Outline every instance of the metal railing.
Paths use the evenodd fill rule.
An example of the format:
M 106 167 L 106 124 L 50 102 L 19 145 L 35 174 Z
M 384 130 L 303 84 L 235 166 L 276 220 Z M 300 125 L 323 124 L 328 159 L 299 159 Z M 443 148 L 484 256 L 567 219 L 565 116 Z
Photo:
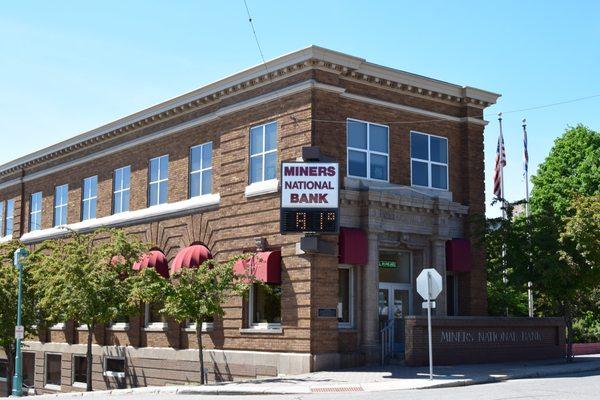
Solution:
M 380 331 L 381 349 L 381 361 L 382 365 L 385 365 L 386 360 L 393 355 L 394 349 L 394 334 L 395 324 L 393 319 L 387 321 L 384 326 Z

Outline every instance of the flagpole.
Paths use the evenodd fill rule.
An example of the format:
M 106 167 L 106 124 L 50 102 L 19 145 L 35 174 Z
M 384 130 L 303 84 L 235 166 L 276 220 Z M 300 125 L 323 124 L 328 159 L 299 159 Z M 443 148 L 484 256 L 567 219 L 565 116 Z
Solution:
M 529 197 L 529 190 L 528 167 L 528 142 L 526 126 L 527 126 L 525 117 L 522 120 L 523 134 L 524 156 L 524 169 L 526 200 L 525 206 L 526 216 L 527 222 L 529 223 L 530 214 Z M 530 318 L 534 318 L 534 308 L 532 286 L 532 282 L 528 280 L 528 314 Z

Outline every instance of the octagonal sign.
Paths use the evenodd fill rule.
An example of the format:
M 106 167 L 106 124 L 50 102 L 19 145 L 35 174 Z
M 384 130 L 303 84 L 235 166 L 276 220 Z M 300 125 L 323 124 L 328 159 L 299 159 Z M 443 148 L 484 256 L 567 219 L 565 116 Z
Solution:
M 416 280 L 417 292 L 426 300 L 435 300 L 442 290 L 443 284 L 442 276 L 433 268 L 426 268 L 420 273 Z

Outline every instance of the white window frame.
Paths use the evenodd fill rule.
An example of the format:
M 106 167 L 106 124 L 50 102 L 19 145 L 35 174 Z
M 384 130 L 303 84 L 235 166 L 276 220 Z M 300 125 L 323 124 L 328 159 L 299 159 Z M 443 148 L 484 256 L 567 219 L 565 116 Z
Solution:
M 212 141 L 211 141 L 190 147 L 189 158 L 190 171 L 189 176 L 189 198 L 198 197 L 203 195 L 207 195 L 212 193 L 212 173 L 211 176 L 211 189 L 209 193 L 202 193 L 203 181 L 203 172 L 208 171 L 212 171 L 212 154 L 213 152 Z M 210 166 L 206 168 L 202 168 L 203 162 L 203 150 L 204 146 L 209 146 L 210 144 L 211 150 L 211 162 Z M 193 150 L 199 148 L 200 150 L 200 169 L 196 170 L 192 170 L 192 154 Z M 199 192 L 200 194 L 196 196 L 192 196 L 192 176 L 195 174 L 199 174 L 200 178 L 199 183 Z
M 127 369 L 126 357 L 109 356 L 105 356 L 103 360 L 103 376 L 108 377 L 120 378 L 121 379 L 125 378 Z M 122 372 L 108 371 L 107 368 L 107 362 L 109 359 L 114 360 L 119 360 L 123 361 L 124 371 L 126 372 Z
M 169 155 L 167 154 L 161 156 L 152 158 L 149 160 L 148 167 L 148 207 L 158 206 L 159 205 L 168 203 L 168 199 L 169 161 Z M 157 174 L 159 179 L 155 181 L 150 180 L 152 175 L 151 166 L 153 160 L 158 160 L 158 169 Z M 167 182 L 167 199 L 166 203 L 160 203 L 161 192 L 160 190 L 162 182 Z M 157 204 L 151 204 L 151 195 L 152 185 L 157 185 Z M 165 178 L 160 176 L 161 166 L 165 159 L 166 160 L 167 166 L 167 177 Z
M 410 154 L 410 164 L 411 186 L 443 191 L 450 191 L 449 172 L 449 141 L 447 137 L 411 130 L 409 138 L 410 142 L 409 150 Z M 412 157 L 412 134 L 414 133 L 427 136 L 428 140 L 427 141 L 428 160 Z M 431 161 L 431 137 L 434 137 L 442 139 L 446 141 L 446 155 L 447 163 L 443 163 Z M 413 170 L 412 172 L 413 161 L 421 162 L 427 164 L 428 178 L 428 186 L 418 185 L 413 182 Z M 432 165 L 446 166 L 446 178 L 447 188 L 437 188 L 432 186 Z
M 86 355 L 82 354 L 73 354 L 72 357 L 71 361 L 72 369 L 72 374 L 71 378 L 72 384 L 73 387 L 84 388 L 88 387 L 87 386 L 87 382 L 80 382 L 75 380 L 76 372 L 75 365 L 76 367 L 75 359 L 76 357 L 80 357 L 86 359 L 87 357 Z M 87 367 L 87 359 L 86 361 L 86 369 Z
M 248 132 L 249 143 L 248 147 L 249 151 L 248 176 L 248 181 L 249 185 L 258 184 L 256 183 L 265 182 L 277 179 L 277 172 L 274 178 L 269 179 L 265 179 L 265 164 L 266 156 L 269 154 L 278 152 L 278 142 L 277 137 L 278 133 L 277 126 L 277 121 L 274 121 L 266 123 L 260 125 L 252 126 Z M 262 151 L 254 154 L 251 153 L 251 136 L 250 134 L 251 130 L 256 128 L 262 128 Z M 262 170 L 261 179 L 252 183 L 251 179 L 251 162 L 252 158 L 256 158 L 258 157 L 262 157 Z M 266 139 L 266 127 L 271 124 L 275 124 L 275 128 L 276 142 L 277 144 L 273 150 L 265 151 Z
M 68 184 L 62 184 L 64 185 L 59 185 L 55 187 L 54 194 L 54 211 L 53 215 L 54 221 L 54 227 L 64 226 L 68 224 L 68 199 L 69 195 L 68 190 L 69 192 Z M 59 203 L 61 196 L 57 196 L 59 188 L 60 188 L 62 194 L 62 190 L 66 190 L 66 203 Z M 64 214 L 66 222 L 65 224 L 60 224 L 60 219 L 61 221 Z M 57 211 L 60 215 L 60 218 L 57 218 Z
M 126 205 L 126 209 L 124 209 L 123 194 L 126 193 L 130 193 L 131 185 L 131 166 L 129 165 L 114 170 L 113 177 L 113 214 L 117 214 L 129 211 L 130 198 Z M 129 177 L 129 185 L 125 188 L 123 183 L 124 181 L 124 171 L 128 171 Z M 116 197 L 119 193 L 121 196 L 120 209 L 117 213 L 117 206 Z M 121 181 L 119 182 L 116 179 L 117 173 L 119 170 L 121 173 Z M 119 185 L 117 190 L 117 183 L 120 184 Z
M 0 359 L 0 363 L 2 363 L 6 365 L 6 377 L 0 377 L 0 382 L 7 382 L 9 377 L 8 364 L 8 359 Z
M 166 321 L 162 322 L 151 322 L 150 319 L 150 303 L 145 303 L 144 306 L 144 330 L 147 331 L 166 331 L 168 328 L 168 324 Z
M 351 118 L 347 118 L 346 129 L 346 169 L 348 177 L 379 182 L 390 182 L 390 154 L 389 156 L 390 141 L 389 126 L 385 125 L 362 120 Z M 349 133 L 348 126 L 350 121 L 367 124 L 367 140 L 366 149 L 357 148 L 349 146 Z M 370 150 L 370 125 L 385 127 L 387 130 L 387 153 L 379 152 L 380 151 Z M 350 174 L 350 163 L 349 152 L 351 151 L 366 153 L 366 168 L 367 176 L 365 177 Z M 370 162 L 371 154 L 385 156 L 387 159 L 387 180 L 371 178 L 371 166 Z
M 282 327 L 282 323 L 260 323 L 254 322 L 254 304 L 255 288 L 255 284 L 251 284 L 248 293 L 248 321 L 250 330 L 261 330 L 270 331 L 268 330 L 280 331 Z M 281 314 L 283 311 L 281 309 Z
M 12 234 L 14 230 L 14 206 L 15 202 L 14 199 L 9 199 L 5 201 L 6 205 L 5 212 L 4 229 L 4 233 L 6 237 L 7 236 L 12 235 Z M 10 227 L 10 233 L 9 230 L 9 225 Z M 9 211 L 10 208 L 10 213 Z
M 96 214 L 97 210 L 98 179 L 98 175 L 96 175 L 84 179 L 82 187 L 82 204 L 81 221 L 87 221 L 85 220 L 96 219 L 91 217 L 92 211 L 91 205 L 93 200 L 96 200 L 96 205 L 94 210 L 94 214 Z M 96 195 L 91 195 L 94 182 L 95 182 L 96 191 Z M 90 185 L 89 188 L 89 193 L 86 193 L 86 185 Z M 86 209 L 86 202 L 88 206 L 88 210 L 87 215 L 85 215 Z
M 351 265 L 343 264 L 339 264 L 337 269 L 344 269 L 349 270 L 349 322 L 338 322 L 338 328 L 343 329 L 350 329 L 354 328 L 354 320 L 355 322 L 354 313 L 355 291 L 355 276 L 355 268 Z M 337 306 L 336 309 L 337 312 Z
M 30 209 L 29 230 L 30 232 L 38 230 L 41 230 L 42 226 L 42 219 L 43 197 L 43 193 L 40 191 L 31 194 L 30 199 Z M 34 197 L 39 195 L 39 209 L 34 209 Z M 34 219 L 38 218 L 39 215 L 39 223 L 35 229 L 33 223 Z
M 44 355 L 44 375 L 43 380 L 44 384 L 44 388 L 52 390 L 59 391 L 62 389 L 62 356 L 64 356 L 60 353 L 50 352 L 46 352 Z M 48 356 L 51 355 L 56 355 L 60 357 L 60 361 L 61 375 L 60 384 L 56 384 L 50 383 L 47 382 L 48 374 Z

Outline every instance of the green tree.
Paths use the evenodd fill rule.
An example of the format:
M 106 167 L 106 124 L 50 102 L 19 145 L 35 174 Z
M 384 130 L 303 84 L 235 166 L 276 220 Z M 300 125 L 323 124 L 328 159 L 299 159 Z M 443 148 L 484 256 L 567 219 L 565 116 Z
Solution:
M 131 283 L 130 277 L 133 264 L 138 260 L 145 247 L 139 242 L 131 238 L 122 230 L 100 230 L 92 234 L 79 234 L 72 232 L 64 238 L 44 242 L 29 258 L 39 299 L 38 307 L 46 314 L 48 323 L 71 321 L 87 326 L 87 368 L 86 372 L 87 390 L 92 391 L 92 344 L 94 331 L 99 324 L 108 324 L 119 316 L 128 315 L 138 312 L 129 302 Z
M 13 263 L 13 256 L 16 249 L 24 246 L 18 241 L 14 240 L 0 245 L 0 345 L 4 350 L 8 359 L 7 384 L 7 396 L 11 395 L 12 385 L 12 380 L 11 378 L 14 373 L 15 345 L 15 328 L 17 316 L 18 276 L 18 272 Z M 34 296 L 31 281 L 32 281 L 29 268 L 25 267 L 23 273 L 22 321 L 26 334 L 35 334 L 36 316 L 34 305 Z
M 235 257 L 223 263 L 219 263 L 213 260 L 209 260 L 196 268 L 183 268 L 179 273 L 171 275 L 170 279 L 166 280 L 152 269 L 146 269 L 140 272 L 132 292 L 132 303 L 137 306 L 143 303 L 158 302 L 164 304 L 163 313 L 172 317 L 180 323 L 189 322 L 194 323 L 197 343 L 199 351 L 200 383 L 205 385 L 205 370 L 203 354 L 202 324 L 224 314 L 223 306 L 227 300 L 233 297 L 243 295 L 248 289 L 253 278 L 250 274 L 236 275 L 233 266 L 240 257 Z

